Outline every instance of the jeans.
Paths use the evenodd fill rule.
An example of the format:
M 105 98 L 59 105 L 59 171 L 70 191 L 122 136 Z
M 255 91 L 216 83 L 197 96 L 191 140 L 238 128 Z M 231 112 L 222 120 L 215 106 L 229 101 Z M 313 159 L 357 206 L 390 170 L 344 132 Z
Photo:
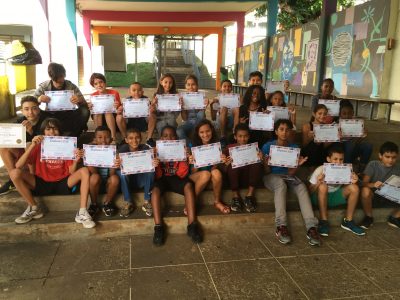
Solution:
M 179 139 L 184 139 L 186 140 L 188 144 L 195 127 L 199 122 L 205 118 L 205 114 L 204 110 L 201 110 L 195 113 L 196 118 L 190 118 L 182 123 L 177 129 L 177 134 Z
M 153 185 L 155 173 L 153 172 L 135 174 L 127 175 L 122 175 L 120 170 L 117 170 L 117 174 L 120 178 L 121 189 L 124 199 L 124 201 L 128 202 L 132 202 L 131 195 L 131 189 L 140 188 L 144 188 L 144 201 L 150 201 L 151 197 L 151 192 Z
M 272 191 L 274 194 L 275 216 L 275 222 L 277 227 L 282 225 L 287 226 L 286 200 L 287 196 L 287 192 L 288 188 L 294 191 L 298 199 L 299 204 L 300 208 L 307 230 L 313 227 L 317 226 L 318 222 L 314 215 L 309 194 L 307 188 L 303 182 L 285 181 L 280 175 L 274 174 L 267 174 L 263 179 L 265 187 Z
M 348 140 L 343 142 L 344 149 L 345 153 L 344 162 L 347 163 L 354 163 L 354 162 L 359 156 L 360 160 L 360 163 L 365 165 L 368 163 L 372 153 L 373 148 L 371 143 L 365 142 L 356 142 L 353 138 L 352 140 Z

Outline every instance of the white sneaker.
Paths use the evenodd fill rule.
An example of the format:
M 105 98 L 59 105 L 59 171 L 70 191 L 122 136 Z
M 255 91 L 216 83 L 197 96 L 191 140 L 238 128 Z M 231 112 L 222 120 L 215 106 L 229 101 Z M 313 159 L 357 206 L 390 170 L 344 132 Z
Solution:
M 39 219 L 43 217 L 43 215 L 44 215 L 39 206 L 38 205 L 36 210 L 33 210 L 31 206 L 28 206 L 27 208 L 21 216 L 15 219 L 16 224 L 24 224 L 29 222 L 33 219 Z
M 82 214 L 79 213 L 79 210 L 77 213 L 75 219 L 76 222 L 82 224 L 84 228 L 92 228 L 96 226 L 95 222 L 92 219 L 92 218 L 89 213 L 88 213 L 86 209 L 85 212 Z

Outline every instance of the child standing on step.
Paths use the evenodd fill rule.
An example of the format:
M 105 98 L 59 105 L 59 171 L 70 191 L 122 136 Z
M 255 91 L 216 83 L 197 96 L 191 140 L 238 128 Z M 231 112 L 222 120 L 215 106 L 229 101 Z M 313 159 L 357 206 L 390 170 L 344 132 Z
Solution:
M 98 204 L 97 202 L 99 193 L 106 193 L 106 197 L 102 206 L 102 210 L 106 217 L 109 217 L 113 215 L 115 211 L 115 207 L 112 201 L 117 193 L 119 189 L 119 178 L 116 172 L 115 168 L 98 167 L 88 166 L 90 174 L 89 188 L 91 201 L 91 204 L 88 209 L 89 212 L 93 219 L 98 210 Z M 95 129 L 95 134 L 93 142 L 94 145 L 110 145 L 112 141 L 111 137 L 111 133 L 110 129 L 106 126 L 100 126 Z
M 160 162 L 156 168 L 156 178 L 151 196 L 151 200 L 153 208 L 154 219 L 155 225 L 154 230 L 153 243 L 157 246 L 164 244 L 165 238 L 165 227 L 163 224 L 161 210 L 161 197 L 164 192 L 168 191 L 172 191 L 179 194 L 184 195 L 188 220 L 187 233 L 195 243 L 201 243 L 203 239 L 200 230 L 199 225 L 196 219 L 195 204 L 195 197 L 194 185 L 188 176 L 189 174 L 189 166 L 187 161 L 181 161 L 177 162 Z M 161 140 L 177 140 L 177 135 L 176 130 L 174 127 L 167 125 L 160 132 L 161 136 Z
M 117 173 L 119 175 L 121 183 L 121 188 L 124 200 L 124 204 L 120 212 L 120 217 L 128 217 L 134 208 L 131 193 L 132 189 L 144 189 L 144 202 L 142 209 L 147 216 L 151 217 L 153 212 L 151 201 L 151 190 L 153 186 L 154 178 L 155 174 L 152 172 L 141 173 L 126 175 L 121 174 L 121 170 L 118 170 Z M 149 150 L 150 149 L 149 145 L 141 144 L 141 134 L 139 129 L 133 128 L 129 128 L 127 131 L 127 135 L 125 139 L 126 144 L 121 145 L 118 150 L 118 153 L 127 153 L 132 152 Z M 158 160 L 154 159 L 153 163 L 156 164 Z
M 301 211 L 307 230 L 307 237 L 311 245 L 320 245 L 321 241 L 316 227 L 318 222 L 314 215 L 309 195 L 305 184 L 298 178 L 295 175 L 297 168 L 291 168 L 276 166 L 269 166 L 268 164 L 271 145 L 287 147 L 298 148 L 296 144 L 289 143 L 289 136 L 293 126 L 290 120 L 281 119 L 275 122 L 274 128 L 277 139 L 267 143 L 262 147 L 262 151 L 265 157 L 264 162 L 264 166 L 266 174 L 263 179 L 265 187 L 272 191 L 274 194 L 276 233 L 279 243 L 286 244 L 291 243 L 291 237 L 287 225 L 287 216 L 286 207 L 287 189 L 290 188 L 297 196 Z M 303 165 L 307 158 L 300 156 L 298 166 Z
M 254 196 L 255 190 L 260 181 L 262 173 L 262 167 L 261 163 L 256 163 L 236 168 L 232 168 L 232 158 L 229 157 L 229 148 L 249 144 L 250 130 L 246 124 L 240 123 L 234 128 L 234 138 L 236 143 L 228 145 L 228 146 L 225 152 L 226 156 L 224 160 L 226 167 L 226 171 L 228 175 L 230 185 L 232 192 L 231 210 L 237 212 L 241 212 L 244 206 L 247 212 L 256 212 L 256 200 Z M 244 200 L 241 197 L 240 192 L 240 188 L 247 188 L 248 191 Z M 260 160 L 262 161 L 262 153 L 259 151 Z
M 254 71 L 249 74 L 249 75 L 248 86 L 257 85 L 261 86 L 263 81 L 263 74 L 259 71 Z
M 321 94 L 315 95 L 312 97 L 311 102 L 312 102 L 311 107 L 311 111 L 314 111 L 319 101 L 319 99 L 330 100 L 335 100 L 338 98 L 331 94 L 333 93 L 334 87 L 334 82 L 331 78 L 327 78 L 323 80 L 321 87 Z
M 202 168 L 195 168 L 193 164 L 193 156 L 189 154 L 190 172 L 190 180 L 195 184 L 195 193 L 196 197 L 199 197 L 200 193 L 207 187 L 210 182 L 212 183 L 214 202 L 214 207 L 224 214 L 230 214 L 230 208 L 224 204 L 222 200 L 222 192 L 223 176 L 217 165 L 201 167 Z M 206 145 L 218 142 L 217 134 L 210 120 L 204 119 L 198 124 L 194 130 L 193 140 L 189 147 Z
M 318 204 L 320 215 L 318 230 L 321 236 L 329 236 L 328 207 L 333 207 L 345 204 L 347 203 L 346 217 L 343 220 L 341 226 L 342 228 L 350 231 L 355 234 L 360 236 L 365 234 L 364 230 L 360 227 L 354 224 L 353 217 L 358 200 L 359 195 L 358 178 L 357 174 L 353 172 L 351 178 L 351 183 L 346 185 L 336 184 L 327 184 L 324 180 L 325 176 L 323 172 L 323 164 L 314 171 L 309 180 L 310 184 L 311 199 L 314 205 Z M 328 163 L 340 164 L 344 164 L 344 149 L 340 143 L 335 143 L 328 147 L 326 159 Z
M 379 160 L 374 160 L 369 162 L 364 171 L 364 175 L 362 180 L 361 199 L 365 216 L 361 224 L 364 229 L 369 229 L 373 224 L 372 207 L 374 202 L 380 202 L 385 205 L 395 206 L 395 208 L 390 216 L 389 216 L 387 221 L 389 225 L 396 228 L 400 228 L 400 212 L 399 205 L 375 194 L 376 189 L 379 189 L 388 178 L 393 175 L 400 176 L 400 166 L 396 164 L 398 156 L 399 150 L 398 146 L 394 143 L 389 141 L 382 144 L 379 151 Z
M 32 143 L 26 151 L 16 163 L 16 168 L 11 171 L 10 175 L 18 191 L 28 204 L 27 208 L 21 216 L 15 219 L 16 224 L 23 224 L 35 219 L 43 218 L 43 212 L 32 195 L 41 196 L 56 194 L 68 195 L 72 193 L 72 189 L 80 182 L 80 208 L 75 217 L 75 221 L 82 224 L 84 228 L 94 228 L 95 224 L 87 210 L 87 206 L 89 191 L 89 170 L 85 167 L 77 169 L 78 163 L 83 156 L 83 151 L 76 149 L 76 160 L 41 160 L 41 143 L 43 139 L 43 135 L 39 135 L 32 138 Z M 41 128 L 42 133 L 46 136 L 58 136 L 62 134 L 60 121 L 54 118 L 49 118 L 43 121 Z M 34 166 L 34 175 L 22 170 L 26 164 Z

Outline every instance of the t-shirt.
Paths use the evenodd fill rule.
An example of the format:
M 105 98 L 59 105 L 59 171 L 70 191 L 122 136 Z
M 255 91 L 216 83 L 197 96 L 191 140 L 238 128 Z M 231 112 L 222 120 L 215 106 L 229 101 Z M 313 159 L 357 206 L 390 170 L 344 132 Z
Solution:
M 273 174 L 281 174 L 285 175 L 288 174 L 288 168 L 284 167 L 272 166 L 270 166 L 271 172 Z M 269 155 L 271 145 L 277 145 L 277 140 L 273 140 L 273 141 L 265 143 L 262 148 L 261 150 L 264 155 Z M 298 148 L 298 145 L 296 144 L 288 144 L 287 147 Z
M 309 180 L 310 183 L 315 185 L 316 184 L 318 183 L 318 179 L 317 179 L 319 175 L 323 173 L 323 167 L 322 165 L 315 169 L 311 176 Z M 332 193 L 336 191 L 341 188 L 342 185 L 339 184 L 335 185 L 329 185 L 328 183 L 328 193 Z
M 45 160 L 41 161 L 41 144 L 39 144 L 34 147 L 29 156 L 27 162 L 35 167 L 35 175 L 41 178 L 47 182 L 56 182 L 62 180 L 70 175 L 69 168 L 74 162 L 71 160 Z
M 122 144 L 118 149 L 118 153 L 122 153 L 133 152 L 130 149 L 129 144 Z M 151 148 L 147 145 L 143 144 L 139 144 L 138 147 L 139 148 L 135 151 L 141 151 L 148 150 Z
M 39 118 L 37 123 L 36 124 L 32 126 L 32 134 L 28 134 L 30 133 L 26 132 L 26 142 L 31 142 L 34 136 L 41 135 L 42 133 L 40 130 L 42 122 L 47 118 L 51 116 L 46 112 L 41 110 L 40 111 Z M 18 118 L 16 122 L 16 123 L 20 124 L 24 121 L 27 120 L 26 117 L 22 116 L 23 117 Z
M 117 103 L 118 107 L 121 105 L 121 101 L 119 92 L 115 90 L 111 89 L 106 89 L 105 95 L 106 94 L 114 95 L 114 103 Z M 95 92 L 90 95 L 92 96 L 101 95 L 99 91 L 95 91 Z
M 56 89 L 53 85 L 51 80 L 47 80 L 39 85 L 34 94 L 34 96 L 38 98 L 39 96 L 44 95 L 46 91 L 68 90 L 72 90 L 77 97 L 83 97 L 82 93 L 81 92 L 77 86 L 70 81 L 65 79 L 64 84 L 61 88 L 62 89 Z
M 378 181 L 385 182 L 391 175 L 395 175 L 400 176 L 400 165 L 398 164 L 395 165 L 391 167 L 385 167 L 382 162 L 377 160 L 373 160 L 368 163 L 364 171 L 364 175 L 370 176 L 370 182 L 374 182 Z

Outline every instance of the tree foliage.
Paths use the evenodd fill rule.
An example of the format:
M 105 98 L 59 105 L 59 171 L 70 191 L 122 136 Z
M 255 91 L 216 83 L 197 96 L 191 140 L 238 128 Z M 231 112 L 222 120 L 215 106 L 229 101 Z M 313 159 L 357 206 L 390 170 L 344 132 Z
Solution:
M 302 24 L 314 19 L 320 16 L 322 7 L 322 0 L 279 0 L 279 11 L 277 20 L 279 24 L 280 30 L 284 30 L 289 29 L 300 24 Z M 346 8 L 354 5 L 354 0 L 337 0 L 338 7 Z M 268 7 L 267 3 L 260 7 L 256 11 L 256 16 L 258 17 L 265 16 L 267 13 Z

